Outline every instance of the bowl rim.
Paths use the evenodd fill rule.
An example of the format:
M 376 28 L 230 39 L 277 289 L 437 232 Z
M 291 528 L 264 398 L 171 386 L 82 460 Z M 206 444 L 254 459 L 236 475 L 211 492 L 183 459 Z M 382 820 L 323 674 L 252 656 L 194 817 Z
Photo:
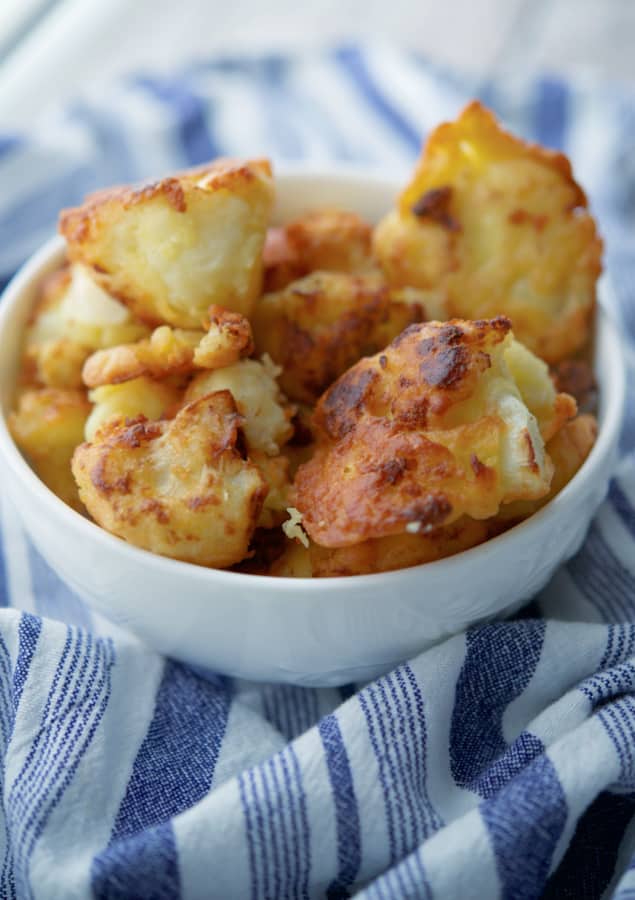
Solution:
M 551 518 L 558 516 L 562 507 L 583 490 L 587 481 L 593 478 L 616 444 L 622 420 L 626 384 L 624 352 L 618 331 L 602 299 L 610 293 L 610 282 L 605 274 L 600 284 L 599 301 L 596 305 L 596 336 L 601 332 L 603 340 L 610 342 L 609 375 L 611 390 L 608 394 L 598 437 L 588 457 L 571 481 L 546 505 L 527 519 L 483 543 L 443 559 L 386 572 L 358 575 L 329 576 L 324 578 L 258 575 L 206 567 L 160 555 L 135 546 L 112 534 L 64 503 L 40 480 L 21 453 L 9 430 L 4 410 L 0 410 L 0 456 L 23 489 L 33 495 L 39 505 L 73 529 L 78 529 L 87 541 L 98 542 L 121 554 L 132 563 L 155 566 L 169 574 L 181 575 L 209 582 L 210 589 L 223 583 L 226 587 L 250 587 L 261 592 L 292 593 L 317 591 L 327 593 L 329 586 L 363 590 L 384 581 L 387 591 L 406 575 L 413 578 L 427 572 L 441 578 L 451 568 L 468 565 L 492 551 L 525 539 L 530 543 L 533 535 Z M 0 351 L 7 320 L 25 291 L 56 264 L 65 247 L 64 239 L 57 234 L 38 249 L 20 268 L 9 282 L 0 296 Z M 399 189 L 393 172 L 389 178 L 373 170 L 338 168 L 314 171 L 291 167 L 289 171 L 277 174 L 277 180 L 299 181 L 310 179 L 347 182 L 372 180 L 395 192 Z

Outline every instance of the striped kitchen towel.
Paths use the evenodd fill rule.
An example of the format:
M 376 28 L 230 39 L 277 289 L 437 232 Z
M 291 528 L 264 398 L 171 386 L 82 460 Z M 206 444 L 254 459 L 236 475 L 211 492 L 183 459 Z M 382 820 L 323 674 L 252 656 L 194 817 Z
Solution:
M 161 657 L 103 625 L 47 567 L 3 498 L 0 572 L 0 772 L 2 776 L 0 898 L 343 898 L 635 898 L 635 459 L 635 382 L 631 373 L 621 468 L 580 552 L 517 620 L 478 627 L 450 639 L 362 689 L 316 689 L 254 684 L 201 674 Z M 628 357 L 635 357 L 635 99 L 616 85 L 571 84 L 552 78 L 472 82 L 390 48 L 345 48 L 295 59 L 275 56 L 205 60 L 171 76 L 140 75 L 78 98 L 72 107 L 48 117 L 28 135 L 0 135 L 0 277 L 5 278 L 53 229 L 57 211 L 99 185 L 151 176 L 222 154 L 268 154 L 277 162 L 364 164 L 406 174 L 428 129 L 477 94 L 521 134 L 567 151 L 601 221 Z

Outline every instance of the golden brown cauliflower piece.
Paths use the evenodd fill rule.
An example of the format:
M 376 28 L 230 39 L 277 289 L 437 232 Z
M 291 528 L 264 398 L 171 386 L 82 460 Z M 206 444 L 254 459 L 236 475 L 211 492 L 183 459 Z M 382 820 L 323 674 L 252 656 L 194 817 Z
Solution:
M 108 421 L 132 419 L 141 415 L 150 420 L 158 419 L 173 412 L 181 402 L 181 392 L 178 387 L 168 382 L 162 382 L 143 376 L 120 384 L 100 386 L 90 391 L 89 398 L 94 405 L 85 425 L 85 440 L 92 441 L 97 431 Z
M 210 372 L 203 372 L 195 376 L 188 387 L 185 396 L 185 403 L 212 392 L 226 390 L 232 394 L 239 412 L 244 418 L 244 434 L 249 451 L 258 450 L 270 456 L 278 456 L 281 447 L 289 440 L 293 432 L 291 421 L 294 409 L 287 405 L 276 380 L 279 370 L 271 365 L 247 358 L 233 365 Z
M 270 567 L 268 574 L 289 577 L 327 577 L 369 574 L 400 569 L 435 561 L 455 554 L 484 542 L 489 535 L 487 523 L 463 517 L 450 525 L 438 528 L 428 533 L 403 533 L 365 541 L 354 545 L 338 548 L 321 547 L 312 541 L 307 549 L 296 541 L 288 541 L 283 553 Z
M 83 383 L 90 387 L 108 384 L 116 384 L 146 375 L 157 379 L 172 375 L 187 374 L 199 368 L 217 368 L 233 364 L 242 356 L 253 352 L 253 342 L 250 323 L 242 315 L 211 306 L 207 332 L 174 328 L 164 325 L 155 329 L 149 337 L 132 344 L 124 344 L 94 353 L 87 359 L 82 372 Z
M 513 344 L 510 320 L 500 317 L 489 321 L 412 324 L 381 353 L 361 361 L 338 380 L 319 401 L 314 418 L 319 443 L 314 457 L 297 471 L 295 479 L 295 505 L 303 515 L 303 525 L 311 538 L 322 546 L 336 548 L 404 532 L 430 531 L 462 518 L 485 519 L 495 515 L 502 504 L 519 499 L 537 499 L 549 493 L 553 467 L 545 451 L 541 428 L 551 429 L 557 414 L 563 419 L 575 413 L 575 401 L 554 398 L 554 410 L 537 407 L 541 421 L 528 408 L 505 357 Z
M 257 351 L 268 353 L 283 370 L 279 381 L 285 393 L 293 400 L 314 403 L 320 395 L 339 375 L 363 356 L 377 352 L 409 324 L 427 318 L 427 310 L 422 303 L 420 293 L 414 289 L 391 289 L 378 274 L 357 275 L 324 271 L 313 273 L 278 292 L 264 295 L 257 303 L 252 316 L 252 321 Z
M 312 211 L 281 227 L 268 228 L 263 254 L 265 271 L 264 278 L 264 290 L 269 291 L 281 290 L 291 283 L 316 270 L 343 272 L 362 272 L 374 266 L 371 254 L 372 227 L 353 212 L 330 208 Z
M 81 497 L 91 515 L 99 525 L 134 545 L 163 555 L 206 566 L 223 567 L 237 563 L 245 556 L 267 492 L 265 480 L 256 466 L 241 457 L 237 444 L 241 420 L 229 391 L 224 391 L 204 397 L 182 408 L 173 420 L 152 422 L 143 417 L 127 422 L 111 422 L 100 429 L 93 442 L 81 444 L 74 453 L 72 467 Z
M 374 251 L 392 284 L 412 285 L 447 302 L 451 316 L 475 318 L 505 314 L 512 319 L 515 334 L 528 348 L 549 362 L 557 362 L 584 344 L 588 337 L 601 261 L 602 245 L 584 193 L 574 179 L 568 160 L 561 154 L 522 141 L 502 130 L 493 115 L 477 102 L 471 103 L 455 122 L 440 125 L 430 136 L 413 178 L 398 200 L 398 207 L 377 226 L 374 236 Z
M 94 353 L 87 359 L 82 372 L 83 382 L 89 387 L 118 384 L 146 375 L 156 379 L 175 374 L 184 374 L 192 371 L 194 367 L 194 353 L 205 334 L 200 331 L 177 329 L 164 325 L 155 329 L 150 337 L 132 344 L 124 344 Z
M 45 388 L 38 390 L 27 390 L 21 394 L 16 411 L 9 415 L 9 426 L 15 441 L 28 458 L 40 479 L 63 501 L 78 510 L 82 508 L 71 470 L 71 458 L 76 447 L 83 439 L 85 422 L 90 411 L 90 405 L 83 391 L 54 388 Z
M 250 356 L 254 351 L 254 342 L 250 321 L 244 316 L 218 306 L 213 305 L 208 309 L 207 318 L 204 324 L 207 332 L 196 349 L 194 355 L 194 363 L 198 368 L 215 369 L 225 367 L 233 364 L 243 357 Z
M 268 161 L 218 160 L 208 165 L 137 189 L 128 187 L 110 189 L 91 195 L 81 207 L 63 211 L 60 218 L 60 230 L 67 240 L 69 257 L 92 267 L 96 277 L 106 289 L 126 303 L 137 316 L 152 325 L 170 324 L 183 328 L 199 328 L 210 304 L 217 304 L 247 315 L 260 291 L 262 279 L 262 251 L 273 194 L 271 171 Z
M 82 387 L 82 365 L 92 351 L 144 337 L 149 330 L 145 326 L 132 318 L 129 310 L 97 285 L 85 267 L 76 265 L 53 273 L 45 279 L 25 337 L 25 370 L 33 382 L 54 387 Z

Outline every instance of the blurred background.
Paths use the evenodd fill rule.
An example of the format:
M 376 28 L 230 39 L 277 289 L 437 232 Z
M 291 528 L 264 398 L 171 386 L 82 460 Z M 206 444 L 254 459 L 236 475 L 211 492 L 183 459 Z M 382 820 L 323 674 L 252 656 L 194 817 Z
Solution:
M 471 75 L 484 77 L 533 69 L 567 75 L 578 74 L 635 81 L 635 0 L 394 0 L 317 0 L 307 5 L 293 0 L 233 0 L 223 3 L 206 0 L 0 0 L 0 128 L 21 129 L 50 106 L 69 99 L 86 83 L 92 87 L 120 72 L 135 70 L 170 71 L 184 61 L 240 51 L 255 52 L 265 50 L 302 51 L 350 41 L 393 42 L 420 52 L 432 62 L 459 69 Z

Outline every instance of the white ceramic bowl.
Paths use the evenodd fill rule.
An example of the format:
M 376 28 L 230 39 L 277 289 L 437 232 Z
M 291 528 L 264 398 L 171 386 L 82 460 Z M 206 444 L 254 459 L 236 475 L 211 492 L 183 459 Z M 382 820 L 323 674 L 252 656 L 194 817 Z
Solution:
M 152 555 L 110 535 L 63 504 L 34 474 L 11 439 L 4 419 L 10 407 L 19 360 L 21 335 L 40 278 L 59 264 L 63 254 L 63 242 L 56 238 L 35 255 L 7 287 L 0 308 L 0 453 L 4 486 L 34 543 L 51 566 L 91 607 L 133 632 L 158 651 L 184 661 L 245 678 L 319 685 L 335 685 L 374 677 L 441 638 L 472 623 L 509 614 L 544 586 L 557 566 L 577 552 L 593 514 L 604 497 L 615 460 L 624 394 L 624 371 L 619 338 L 605 311 L 598 312 L 595 367 L 600 389 L 599 438 L 586 463 L 567 487 L 539 513 L 497 538 L 446 560 L 389 573 L 315 580 L 270 578 L 208 569 Z M 277 177 L 279 222 L 317 205 L 341 205 L 375 221 L 391 206 L 398 187 L 392 182 L 364 175 L 295 174 Z

